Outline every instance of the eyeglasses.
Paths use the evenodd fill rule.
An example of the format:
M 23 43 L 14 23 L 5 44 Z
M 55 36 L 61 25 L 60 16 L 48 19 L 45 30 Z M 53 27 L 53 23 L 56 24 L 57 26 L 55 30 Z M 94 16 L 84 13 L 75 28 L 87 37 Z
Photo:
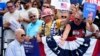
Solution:
M 36 5 L 38 4 L 34 4 L 32 5 Z
M 7 6 L 7 8 L 12 8 L 14 6 Z
M 61 16 L 61 18 L 67 18 L 67 16 Z
M 21 37 L 26 36 L 26 34 L 21 34 Z
M 29 16 L 29 18 L 37 17 L 34 15 L 33 16 Z
M 51 8 L 48 6 L 44 6 L 42 7 Z

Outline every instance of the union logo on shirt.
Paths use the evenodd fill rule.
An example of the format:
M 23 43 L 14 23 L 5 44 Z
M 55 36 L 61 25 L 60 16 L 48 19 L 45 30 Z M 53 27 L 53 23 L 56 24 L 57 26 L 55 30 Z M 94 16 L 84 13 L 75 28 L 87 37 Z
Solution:
M 78 30 L 73 30 L 73 33 L 72 34 L 77 37 L 83 37 L 85 35 L 85 31 L 82 29 Z

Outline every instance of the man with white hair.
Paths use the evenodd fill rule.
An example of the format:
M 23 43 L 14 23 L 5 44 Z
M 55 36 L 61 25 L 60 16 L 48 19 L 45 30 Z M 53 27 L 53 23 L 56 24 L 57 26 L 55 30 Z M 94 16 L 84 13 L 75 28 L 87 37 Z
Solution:
M 39 49 L 37 41 L 37 38 L 36 38 L 39 31 L 40 26 L 42 26 L 43 21 L 38 19 L 37 16 L 38 15 L 34 12 L 29 11 L 31 12 L 29 12 L 29 17 L 31 21 L 28 25 L 26 31 L 27 36 L 28 34 L 28 39 L 27 37 L 26 42 L 23 42 L 26 44 L 24 44 L 26 56 L 39 56 Z M 27 43 L 27 41 L 28 41 L 28 42 Z
M 23 29 L 17 29 L 15 32 L 16 39 L 9 44 L 7 50 L 6 48 L 5 56 L 26 56 L 25 53 L 24 48 L 22 42 L 23 44 L 24 39 L 26 36 L 26 35 Z
M 27 25 L 31 22 L 28 15 L 29 12 L 35 12 L 37 16 L 38 19 L 39 17 L 39 12 L 37 8 L 34 8 L 30 5 L 32 5 L 31 2 L 31 0 L 27 0 L 23 1 L 24 10 L 20 12 L 20 17 L 23 19 L 22 24 L 25 31 L 26 31 Z

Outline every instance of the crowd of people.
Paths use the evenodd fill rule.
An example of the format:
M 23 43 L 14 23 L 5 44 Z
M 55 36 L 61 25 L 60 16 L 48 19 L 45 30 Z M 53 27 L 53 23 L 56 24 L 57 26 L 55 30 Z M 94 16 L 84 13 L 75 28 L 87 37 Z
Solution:
M 94 38 L 99 40 L 100 38 L 100 30 L 99 32 L 100 26 L 100 10 L 97 10 L 96 19 L 94 20 L 91 15 L 90 16 L 89 14 L 87 19 L 83 17 L 83 5 L 81 4 L 71 4 L 70 10 L 61 10 L 57 9 L 53 6 L 50 5 L 51 0 L 43 0 L 45 1 L 37 0 L 11 0 L 6 3 L 6 7 L 1 11 L 0 12 L 0 17 L 2 17 L 3 21 L 3 27 L 4 33 L 3 31 L 4 42 L 7 43 L 7 47 L 5 52 L 5 56 L 63 56 L 63 54 L 66 55 L 73 56 L 73 55 L 69 53 L 73 52 L 75 51 L 64 50 L 62 49 L 66 49 L 66 46 L 64 46 L 67 40 L 68 42 L 72 41 L 77 40 L 81 38 L 83 38 L 82 40 L 76 42 L 78 43 L 82 43 L 81 42 L 84 44 L 87 43 L 87 45 L 90 45 L 90 38 Z M 80 56 L 84 56 L 83 55 L 87 49 L 89 47 L 82 47 L 86 45 L 83 45 L 79 47 L 81 51 L 81 47 L 82 48 L 84 48 L 85 51 L 82 50 L 84 52 L 81 54 L 79 54 Z M 77 56 L 79 55 L 77 54 L 74 54 L 74 56 Z M 89 38 L 88 40 L 88 42 L 85 38 Z M 56 50 L 54 49 L 58 46 L 59 46 Z M 76 45 L 72 44 L 70 44 L 74 46 Z M 58 39 L 55 38 L 59 38 L 59 42 Z M 62 50 L 59 52 L 57 51 Z M 85 40 L 87 41 L 85 42 L 84 42 Z M 73 49 L 74 48 L 70 49 L 73 50 Z M 99 47 L 98 51 L 100 49 Z M 77 48 L 76 52 L 78 50 Z M 82 44 L 78 44 L 80 45 Z

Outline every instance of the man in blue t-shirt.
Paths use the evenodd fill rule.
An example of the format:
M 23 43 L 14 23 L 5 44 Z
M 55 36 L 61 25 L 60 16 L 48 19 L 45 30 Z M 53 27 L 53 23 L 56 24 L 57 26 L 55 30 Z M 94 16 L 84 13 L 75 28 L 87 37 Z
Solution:
M 43 21 L 38 19 L 36 13 L 29 12 L 29 17 L 31 21 L 28 25 L 27 28 L 26 33 L 28 37 L 25 39 L 29 42 L 25 42 L 24 44 L 26 55 L 27 56 L 40 56 L 39 52 L 40 54 L 39 49 L 39 48 L 38 44 L 37 39 L 36 37 L 39 31 L 39 29 L 42 25 Z

